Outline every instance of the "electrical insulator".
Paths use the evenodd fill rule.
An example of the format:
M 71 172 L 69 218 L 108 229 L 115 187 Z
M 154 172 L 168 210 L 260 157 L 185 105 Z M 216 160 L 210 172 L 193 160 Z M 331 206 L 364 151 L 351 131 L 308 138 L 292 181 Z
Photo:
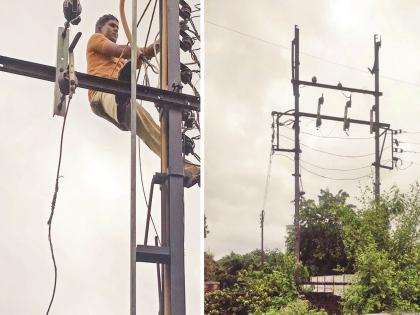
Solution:
M 401 134 L 402 132 L 402 130 L 400 129 L 396 130 L 393 130 L 393 134 Z
M 317 83 L 317 78 L 318 77 L 314 76 L 312 78 L 312 83 L 315 83 L 313 84 Z
M 189 30 L 189 28 L 187 22 L 188 21 L 182 20 L 178 23 L 180 23 L 180 31 L 184 31 Z
M 393 151 L 395 153 L 403 153 L 403 149 L 399 148 L 394 148 Z
M 65 18 L 68 22 L 74 25 L 76 25 L 80 23 L 81 19 L 80 15 L 82 11 L 82 8 L 79 0 L 65 0 L 63 3 L 63 10 Z
M 393 157 L 393 163 L 396 168 L 399 160 L 400 162 L 402 167 L 402 160 L 401 159 L 397 157 Z
M 373 105 L 370 111 L 370 133 L 371 135 L 374 131 L 374 127 L 373 114 L 375 110 L 376 106 L 375 108 L 375 104 L 374 107 Z
M 194 43 L 191 37 L 184 31 L 180 31 L 181 39 L 180 43 L 180 47 L 182 50 L 186 52 L 191 50 Z
M 351 108 L 352 101 L 351 100 L 351 95 L 350 98 L 346 103 L 345 107 L 344 120 L 343 130 L 346 131 L 348 131 L 350 126 L 350 122 L 348 118 L 348 109 Z
M 399 146 L 399 141 L 397 139 L 393 139 L 395 145 L 398 146 Z
M 182 136 L 182 142 L 183 152 L 186 156 L 187 155 L 194 153 L 195 144 L 193 140 L 184 134 Z
M 320 114 L 321 110 L 321 106 L 324 102 L 324 100 L 323 93 L 322 95 L 318 100 L 317 118 L 316 121 L 316 128 L 319 128 L 320 127 L 322 122 L 321 119 Z
M 194 112 L 189 110 L 184 110 L 182 114 L 182 120 L 184 121 L 185 127 L 189 128 L 187 129 L 192 129 L 194 126 L 194 122 L 195 124 L 196 117 Z
M 192 77 L 192 72 L 185 64 L 181 63 L 180 66 L 181 76 L 181 80 L 184 84 L 188 84 L 191 83 Z
M 180 3 L 179 14 L 184 20 L 186 20 L 190 19 L 192 11 L 191 7 L 183 0 L 180 0 L 179 5 Z

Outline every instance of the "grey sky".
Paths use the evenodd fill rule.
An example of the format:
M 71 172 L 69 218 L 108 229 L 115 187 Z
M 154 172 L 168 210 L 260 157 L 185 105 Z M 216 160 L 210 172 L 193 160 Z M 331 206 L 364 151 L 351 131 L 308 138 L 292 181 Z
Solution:
M 129 236 L 130 146 L 129 133 L 123 133 L 109 123 L 91 113 L 86 90 L 77 90 L 70 109 L 66 127 L 60 185 L 53 227 L 53 239 L 58 268 L 58 286 L 51 314 L 127 314 L 129 309 Z M 1 161 L 0 198 L 0 314 L 44 314 L 51 296 L 53 283 L 53 269 L 47 237 L 47 226 L 57 164 L 62 118 L 52 117 L 53 84 L 32 79 L 0 72 L 0 128 L 2 135 L 0 142 Z M 16 2 L 2 3 L 0 37 L 2 42 L 0 54 L 7 56 L 50 65 L 55 65 L 57 27 L 63 25 L 62 1 L 37 2 L 25 0 Z M 186 218 L 185 246 L 187 279 L 187 314 L 198 314 L 200 306 L 199 276 L 200 240 L 199 189 L 185 190 Z M 79 29 L 83 35 L 75 51 L 76 70 L 86 72 L 85 49 L 98 17 L 106 13 L 118 14 L 118 1 L 81 1 L 83 8 L 81 25 L 72 28 L 72 37 Z M 156 314 L 158 306 L 156 270 L 154 265 L 138 264 L 137 291 L 138 314 Z M 153 174 L 160 169 L 160 161 L 143 144 L 141 148 L 144 177 L 147 191 Z M 138 187 L 138 242 L 142 242 L 144 230 L 145 207 L 139 182 Z M 139 42 L 144 43 L 148 24 L 142 24 L 139 33 Z M 159 223 L 159 193 L 155 197 L 154 218 Z M 131 1 L 126 1 L 127 15 L 131 19 Z M 121 28 L 119 43 L 125 44 L 126 40 Z M 151 33 L 154 39 L 158 20 L 155 16 L 155 25 Z M 138 2 L 139 10 L 143 9 L 145 2 Z M 155 113 L 154 106 L 150 104 L 146 107 Z
M 381 99 L 381 121 L 390 123 L 393 128 L 420 132 L 419 122 L 420 66 L 419 58 L 420 42 L 416 33 L 420 16 L 418 1 L 350 1 L 346 0 L 314 1 L 229 1 L 213 0 L 206 3 L 206 78 L 206 132 L 205 141 L 206 175 L 205 206 L 210 232 L 204 247 L 219 257 L 232 251 L 247 252 L 260 246 L 259 219 L 267 170 L 271 133 L 271 110 L 285 111 L 293 107 L 291 76 L 290 45 L 295 24 L 300 26 L 301 78 L 309 81 L 314 74 L 321 83 L 337 84 L 340 80 L 344 85 L 368 89 L 374 89 L 374 80 L 367 70 L 373 63 L 373 34 L 382 35 L 382 47 L 380 51 L 380 88 L 384 95 Z M 266 247 L 284 249 L 285 226 L 293 223 L 293 162 L 283 156 L 274 156 L 266 209 Z M 347 155 L 361 155 L 375 152 L 373 139 L 356 140 L 324 139 L 302 134 L 302 143 L 320 150 Z M 316 113 L 318 97 L 323 93 L 325 98 L 322 113 L 328 115 L 343 116 L 346 99 L 341 93 L 307 87 L 301 89 L 301 111 Z M 303 170 L 302 180 L 306 197 L 316 199 L 320 189 L 328 187 L 334 193 L 342 188 L 353 196 L 359 195 L 360 186 L 371 185 L 371 177 L 356 181 L 334 181 L 312 175 Z M 382 171 L 382 189 L 389 189 L 394 183 L 404 190 L 419 178 L 419 154 L 406 153 L 399 156 L 405 161 L 403 167 L 411 166 L 409 161 L 417 162 L 405 171 Z M 328 168 L 354 168 L 368 166 L 373 160 L 373 156 L 362 158 L 338 158 L 303 147 L 302 160 Z M 313 134 L 346 137 L 340 124 L 324 121 L 320 130 L 316 130 L 314 121 L 302 119 L 302 130 Z M 353 104 L 348 115 L 352 118 L 369 120 L 369 111 L 374 101 L 373 97 L 353 95 Z M 313 172 L 329 177 L 350 178 L 371 174 L 371 167 L 351 172 L 327 171 L 304 165 Z M 370 137 L 368 127 L 350 125 L 349 137 Z M 397 138 L 403 141 L 420 143 L 420 134 L 404 134 Z M 420 151 L 420 146 L 415 144 L 402 144 L 405 150 Z M 291 147 L 294 143 L 284 138 L 282 142 L 283 147 Z M 293 139 L 293 132 L 284 128 L 282 134 Z M 390 159 L 390 149 L 384 152 L 383 160 Z M 225 29 L 226 27 L 252 36 L 246 36 Z M 255 37 L 274 43 L 270 44 L 251 37 Z

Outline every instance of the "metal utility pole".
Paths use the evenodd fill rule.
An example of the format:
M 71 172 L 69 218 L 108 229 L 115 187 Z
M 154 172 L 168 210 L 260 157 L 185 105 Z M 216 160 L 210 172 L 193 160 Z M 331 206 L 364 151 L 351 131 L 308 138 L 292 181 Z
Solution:
M 292 45 L 292 74 L 293 82 L 294 104 L 294 132 L 295 136 L 294 159 L 295 164 L 294 171 L 295 192 L 294 201 L 294 205 L 295 209 L 294 214 L 295 236 L 296 237 L 295 246 L 295 256 L 297 264 L 299 267 L 300 257 L 300 184 L 300 146 L 299 135 L 300 131 L 299 110 L 299 68 L 300 64 L 299 55 L 299 29 L 297 25 L 295 27 L 295 36 Z M 300 282 L 300 272 L 297 270 L 296 278 L 297 282 Z
M 394 157 L 392 153 L 392 166 L 381 165 L 381 158 L 387 133 L 388 131 L 392 131 L 389 124 L 380 123 L 379 118 L 379 97 L 383 95 L 379 90 L 379 50 L 381 43 L 376 34 L 374 38 L 375 50 L 375 56 L 374 65 L 370 72 L 375 75 L 375 91 L 341 86 L 343 84 L 333 85 L 318 83 L 316 77 L 313 77 L 311 81 L 301 81 L 299 75 L 300 66 L 299 53 L 299 28 L 295 25 L 294 32 L 294 38 L 292 42 L 292 80 L 294 99 L 294 109 L 286 112 L 273 112 L 273 124 L 278 129 L 273 131 L 273 137 L 277 136 L 276 146 L 273 143 L 273 150 L 276 151 L 294 153 L 294 180 L 295 188 L 294 201 L 295 211 L 294 216 L 295 240 L 295 253 L 296 261 L 299 266 L 300 258 L 300 245 L 301 241 L 300 228 L 300 208 L 301 198 L 304 193 L 300 189 L 300 153 L 301 153 L 299 136 L 300 132 L 300 117 L 307 117 L 316 118 L 316 124 L 318 128 L 321 124 L 322 119 L 337 121 L 343 121 L 344 125 L 343 129 L 348 130 L 351 123 L 371 126 L 371 132 L 375 131 L 375 161 L 373 164 L 375 167 L 375 181 L 374 185 L 375 197 L 377 203 L 380 197 L 380 168 L 393 169 L 394 165 L 398 159 Z M 320 110 L 320 106 L 324 101 L 324 95 L 318 100 L 318 114 L 313 114 L 300 112 L 299 103 L 299 88 L 301 85 L 334 90 L 345 91 L 353 93 L 366 94 L 371 95 L 375 97 L 375 104 L 371 111 L 371 118 L 370 121 L 357 120 L 348 118 L 348 111 L 351 106 L 351 96 L 346 103 L 344 118 L 331 116 L 321 115 Z M 279 126 L 281 126 L 280 119 L 282 115 L 293 116 L 294 120 L 293 129 L 294 127 L 295 144 L 293 149 L 280 148 L 279 143 Z M 296 282 L 300 283 L 300 275 L 299 268 L 296 269 Z M 382 148 L 380 148 L 380 136 L 385 135 L 382 144 Z M 380 130 L 381 128 L 385 129 L 381 134 Z M 373 110 L 375 113 L 375 117 L 372 116 Z M 393 147 L 395 142 L 391 139 Z
M 186 313 L 185 298 L 185 277 L 184 254 L 184 202 L 182 140 L 181 126 L 182 122 L 182 110 L 165 108 L 161 111 L 162 141 L 162 173 L 167 174 L 168 179 L 163 186 L 162 203 L 162 244 L 169 247 L 170 255 L 170 264 L 164 265 L 163 280 L 163 314 L 182 315 Z M 160 0 L 161 16 L 162 52 L 161 57 L 162 71 L 161 76 L 162 88 L 176 92 L 181 92 L 180 63 L 180 45 L 179 38 L 180 34 L 179 21 L 179 0 Z
M 130 315 L 136 315 L 136 274 L 137 252 L 136 229 L 136 143 L 137 133 L 136 122 L 137 112 L 136 110 L 137 106 L 136 89 L 137 51 L 137 0 L 132 0 L 132 34 L 131 57 L 131 113 L 130 156 L 130 174 L 131 172 L 130 180 Z
M 375 179 L 374 188 L 375 202 L 378 203 L 380 198 L 380 152 L 379 154 L 380 146 L 380 138 L 379 115 L 380 111 L 379 100 L 379 50 L 381 46 L 381 41 L 376 34 L 374 37 L 374 64 L 373 68 L 371 72 L 373 72 L 375 76 L 375 103 L 374 107 L 375 115 L 375 165 L 374 163 L 375 169 Z
M 55 83 L 54 104 L 54 113 L 61 116 L 65 109 L 65 99 L 68 94 L 61 87 L 71 84 L 75 87 L 131 97 L 131 171 L 130 220 L 130 315 L 136 315 L 136 262 L 157 263 L 157 270 L 160 308 L 159 314 L 168 315 L 186 315 L 185 298 L 184 236 L 184 201 L 182 135 L 182 110 L 200 111 L 200 98 L 198 97 L 181 93 L 179 27 L 179 0 L 160 0 L 161 68 L 161 89 L 136 84 L 136 23 L 137 2 L 132 0 L 132 29 L 133 33 L 131 73 L 131 83 L 103 78 L 74 71 L 72 53 L 81 34 L 77 34 L 70 47 L 68 27 L 71 23 L 66 23 L 66 28 L 59 28 L 59 39 L 57 47 L 57 67 L 53 67 L 8 57 L 0 55 L 0 71 L 26 76 Z M 161 111 L 162 159 L 162 173 L 157 173 L 153 178 L 149 198 L 149 204 L 144 245 L 136 245 L 136 178 L 135 174 L 136 156 L 136 99 L 154 102 Z M 156 238 L 153 246 L 147 244 L 149 222 L 151 215 L 151 203 L 153 196 L 153 188 L 155 184 L 161 185 L 162 194 L 162 245 Z

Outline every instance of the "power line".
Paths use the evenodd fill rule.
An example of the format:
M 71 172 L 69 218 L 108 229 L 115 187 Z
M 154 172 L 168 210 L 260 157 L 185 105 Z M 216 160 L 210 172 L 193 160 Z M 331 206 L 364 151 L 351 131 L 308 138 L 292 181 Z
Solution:
M 242 32 L 232 28 L 218 24 L 208 20 L 205 20 L 205 23 L 215 26 L 221 29 L 235 33 L 264 43 L 275 47 L 287 50 L 291 49 L 288 46 L 270 41 L 247 33 Z M 346 68 L 350 70 L 360 72 L 366 74 L 370 74 L 367 68 L 365 69 L 336 62 L 305 52 L 301 51 L 300 53 L 307 56 L 321 61 L 327 63 Z M 420 83 L 412 82 L 400 79 L 394 78 L 390 76 L 380 75 L 381 78 L 388 80 L 397 82 L 402 84 L 406 84 L 414 86 L 420 89 Z
M 327 179 L 341 181 L 352 180 L 356 180 L 368 177 L 372 176 L 370 175 L 372 174 L 368 174 L 357 177 L 349 178 L 335 178 L 319 174 L 307 169 L 306 167 L 300 166 L 303 169 L 307 172 L 316 176 Z M 276 155 L 282 156 L 288 158 L 288 159 L 293 161 L 294 160 L 290 157 L 286 155 L 277 153 Z
M 352 171 L 364 169 L 372 167 L 371 166 L 371 164 L 361 167 L 345 169 L 335 168 L 326 168 L 310 162 L 304 161 L 306 160 L 301 159 L 301 162 L 323 170 L 336 171 L 341 171 L 345 172 L 348 171 Z M 386 160 L 385 162 L 387 162 Z
M 307 145 L 303 143 L 301 143 L 301 145 L 314 151 L 322 153 L 329 155 L 340 157 L 353 158 L 359 158 L 371 156 L 375 154 L 376 153 L 372 153 L 361 155 L 343 155 L 337 154 L 330 152 L 317 149 Z M 282 135 L 278 135 L 280 136 L 287 139 L 291 141 L 295 141 L 289 137 Z M 384 150 L 390 148 L 389 146 L 388 146 L 384 148 Z

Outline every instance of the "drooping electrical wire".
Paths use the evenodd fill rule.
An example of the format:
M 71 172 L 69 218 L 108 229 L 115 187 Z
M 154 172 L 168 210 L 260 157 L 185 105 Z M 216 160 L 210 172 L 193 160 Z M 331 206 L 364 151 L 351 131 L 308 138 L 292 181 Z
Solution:
M 336 180 L 340 181 L 341 180 L 345 181 L 348 180 L 356 180 L 368 177 L 371 175 L 369 174 L 351 178 L 335 178 L 319 174 L 312 171 L 308 169 L 301 165 L 299 166 L 307 172 L 319 177 L 327 179 Z M 294 159 L 284 154 L 275 153 L 276 157 L 277 155 L 280 156 L 285 157 L 292 161 L 294 161 Z
M 265 184 L 262 207 L 263 212 L 265 209 L 268 192 L 269 183 L 270 183 L 271 174 L 271 170 L 273 151 L 272 146 L 270 146 L 269 158 L 267 170 L 267 174 Z
M 205 20 L 205 23 L 215 26 L 221 29 L 235 33 L 264 43 L 278 48 L 284 49 L 289 51 L 290 47 L 286 45 L 279 44 L 256 36 L 242 32 L 226 26 L 224 26 L 208 20 Z M 370 73 L 365 69 L 336 62 L 327 59 L 322 57 L 317 56 L 313 54 L 301 51 L 300 53 L 305 56 L 307 56 L 320 61 L 342 67 L 346 68 L 350 70 L 360 72 L 370 76 Z M 398 79 L 391 76 L 380 75 L 381 78 L 392 81 L 398 82 L 398 83 L 411 85 L 416 87 L 420 87 L 420 83 L 407 81 L 407 80 Z
M 372 153 L 360 155 L 343 155 L 337 154 L 330 152 L 317 149 L 307 145 L 303 143 L 300 143 L 302 146 L 317 152 L 323 153 L 329 155 L 340 157 L 351 158 L 360 158 L 365 157 L 372 156 L 376 153 Z M 295 141 L 289 137 L 282 135 L 278 135 L 280 136 L 287 139 L 291 141 Z M 383 149 L 385 150 L 390 148 L 390 146 L 388 146 Z
M 51 232 L 53 216 L 54 216 L 55 209 L 59 187 L 60 172 L 61 166 L 63 148 L 64 136 L 65 127 L 71 100 L 73 96 L 69 95 L 66 111 L 63 119 L 63 123 L 61 133 L 59 151 L 59 156 L 57 169 L 56 173 L 55 188 L 51 204 L 51 210 L 49 218 L 47 223 L 48 225 L 48 237 L 50 248 L 51 255 L 53 263 L 54 269 L 54 281 L 53 290 L 49 305 L 47 310 L 46 315 L 48 315 L 50 311 L 55 295 L 57 283 L 58 270 L 55 258 L 52 240 L 52 234 Z

